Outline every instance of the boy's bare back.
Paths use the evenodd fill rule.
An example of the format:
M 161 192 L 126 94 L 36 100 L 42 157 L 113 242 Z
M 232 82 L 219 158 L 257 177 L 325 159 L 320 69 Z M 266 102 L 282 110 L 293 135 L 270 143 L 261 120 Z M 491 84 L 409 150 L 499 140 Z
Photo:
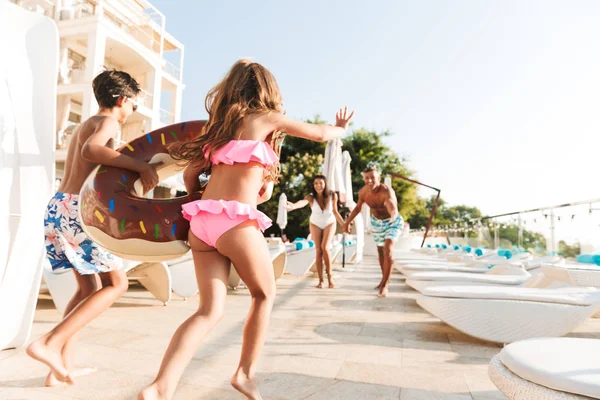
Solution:
M 60 192 L 72 194 L 79 194 L 81 187 L 89 175 L 98 164 L 87 161 L 82 155 L 82 147 L 90 137 L 98 128 L 104 120 L 112 117 L 95 115 L 89 118 L 78 127 L 73 134 L 72 138 L 69 145 L 65 166 L 64 177 L 58 190 Z M 112 138 L 106 146 L 110 148 L 114 147 Z

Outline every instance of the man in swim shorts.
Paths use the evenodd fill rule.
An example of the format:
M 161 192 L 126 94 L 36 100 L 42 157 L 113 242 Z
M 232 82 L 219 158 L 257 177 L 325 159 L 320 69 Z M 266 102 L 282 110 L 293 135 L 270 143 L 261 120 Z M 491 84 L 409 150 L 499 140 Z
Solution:
M 363 204 L 367 204 L 371 210 L 371 224 L 373 237 L 377 246 L 380 266 L 382 271 L 382 280 L 376 288 L 379 290 L 378 297 L 385 297 L 388 292 L 388 287 L 393 266 L 393 250 L 394 244 L 401 234 L 404 224 L 403 218 L 398 211 L 398 203 L 395 193 L 392 188 L 381 183 L 380 178 L 380 174 L 375 165 L 369 165 L 363 172 L 363 177 L 365 185 L 359 192 L 357 205 L 347 219 L 343 228 L 345 232 L 349 232 L 349 224 L 358 214 L 362 209 Z

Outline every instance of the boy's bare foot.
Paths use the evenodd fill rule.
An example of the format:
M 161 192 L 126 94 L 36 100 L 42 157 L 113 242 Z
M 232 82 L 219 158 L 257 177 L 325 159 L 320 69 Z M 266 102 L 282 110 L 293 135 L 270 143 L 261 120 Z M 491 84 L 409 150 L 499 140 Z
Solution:
M 336 287 L 334 282 L 331 278 L 329 281 L 328 287 L 329 285 L 329 288 L 334 289 Z
M 138 396 L 137 400 L 165 400 L 168 398 L 162 394 L 159 390 L 157 385 L 156 384 L 152 384 L 141 391 Z
M 381 288 L 377 296 L 378 297 L 386 297 L 388 293 L 388 289 L 387 285 Z
M 245 396 L 246 396 L 248 400 L 262 400 L 262 397 L 259 392 L 254 380 L 245 375 L 242 371 L 238 371 L 231 380 L 231 385 L 237 390 Z
M 318 285 L 317 284 L 316 288 L 323 288 L 323 281 L 320 281 Z
M 73 378 L 88 375 L 97 371 L 97 367 L 76 367 L 69 372 L 69 376 Z M 45 382 L 45 386 L 49 387 L 53 387 L 59 385 L 64 382 L 59 381 L 53 373 L 54 372 L 50 372 L 47 376 Z
M 47 336 L 43 336 L 43 337 L 35 341 L 28 346 L 26 352 L 32 358 L 45 364 L 50 368 L 52 373 L 59 382 L 66 382 L 70 384 L 74 383 L 72 378 L 62 362 L 61 349 L 54 349 L 47 345 Z

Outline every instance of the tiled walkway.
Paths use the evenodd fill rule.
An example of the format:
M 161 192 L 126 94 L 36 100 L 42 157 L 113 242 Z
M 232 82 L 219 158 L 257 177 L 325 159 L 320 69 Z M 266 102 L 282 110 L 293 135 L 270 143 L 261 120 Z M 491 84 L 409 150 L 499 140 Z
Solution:
M 355 400 L 376 399 L 431 400 L 506 399 L 487 378 L 487 366 L 491 357 L 499 351 L 499 346 L 475 340 L 442 323 L 418 307 L 414 300 L 416 293 L 404 285 L 402 276 L 395 272 L 389 298 L 377 299 L 373 288 L 379 280 L 379 268 L 369 256 L 361 265 L 351 267 L 354 271 L 336 272 L 338 289 L 316 289 L 314 277 L 297 278 L 285 275 L 278 283 L 278 294 L 271 323 L 271 329 L 259 369 L 260 389 L 265 399 Z M 198 296 L 185 301 L 175 296 L 166 308 L 140 287 L 132 287 L 120 301 L 83 331 L 78 352 L 80 364 L 98 366 L 98 373 L 79 378 L 73 387 L 43 388 L 46 367 L 29 359 L 22 350 L 0 351 L 0 399 L 20 400 L 97 399 L 134 399 L 138 390 L 151 381 L 158 368 L 163 353 L 174 330 L 197 306 Z M 185 372 L 175 399 L 242 399 L 228 384 L 237 363 L 240 351 L 241 331 L 249 303 L 248 290 L 240 289 L 229 293 L 225 319 L 209 336 Z M 33 338 L 50 329 L 60 318 L 50 299 L 42 297 L 39 302 L 33 329 Z M 573 335 L 600 338 L 600 320 L 591 319 Z

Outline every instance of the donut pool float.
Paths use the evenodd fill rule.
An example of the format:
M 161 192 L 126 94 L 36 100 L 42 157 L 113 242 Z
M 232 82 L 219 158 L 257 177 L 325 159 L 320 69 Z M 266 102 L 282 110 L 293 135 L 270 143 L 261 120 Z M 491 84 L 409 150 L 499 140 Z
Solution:
M 181 213 L 181 205 L 201 198 L 201 193 L 193 193 L 186 196 L 166 199 L 152 199 L 144 198 L 139 173 L 125 169 L 100 165 L 89 176 L 82 187 L 79 200 L 82 228 L 89 238 L 110 252 L 124 259 L 139 261 L 165 261 L 183 256 L 189 249 L 187 242 L 189 223 Z M 145 162 L 152 163 L 163 162 L 157 169 L 157 173 L 162 181 L 182 171 L 168 153 L 167 146 L 175 142 L 187 141 L 201 134 L 207 121 L 190 121 L 166 126 L 141 136 L 123 146 L 117 151 Z

